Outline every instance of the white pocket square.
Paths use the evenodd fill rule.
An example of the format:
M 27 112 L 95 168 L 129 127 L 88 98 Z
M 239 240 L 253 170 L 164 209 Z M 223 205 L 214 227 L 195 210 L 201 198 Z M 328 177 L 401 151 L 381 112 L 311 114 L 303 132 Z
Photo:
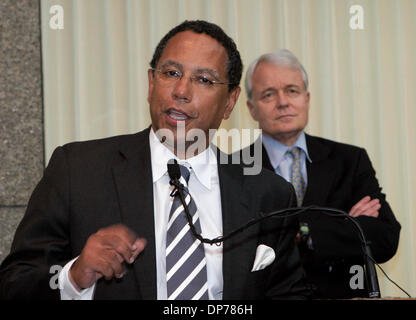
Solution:
M 263 244 L 261 244 L 257 247 L 255 259 L 252 270 L 252 272 L 261 270 L 265 268 L 271 264 L 275 259 L 275 251 L 270 247 Z

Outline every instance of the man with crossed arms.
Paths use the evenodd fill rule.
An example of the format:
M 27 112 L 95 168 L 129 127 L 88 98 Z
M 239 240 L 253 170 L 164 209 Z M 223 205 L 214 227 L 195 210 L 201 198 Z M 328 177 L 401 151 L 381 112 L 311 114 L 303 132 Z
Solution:
M 293 184 L 297 194 L 298 206 L 306 206 L 313 205 L 341 209 L 358 220 L 370 245 L 375 260 L 379 263 L 389 260 L 396 252 L 399 240 L 400 226 L 395 217 L 380 188 L 368 155 L 364 149 L 305 134 L 304 130 L 308 122 L 310 96 L 307 73 L 296 57 L 288 50 L 283 49 L 276 52 L 265 54 L 251 63 L 247 70 L 245 84 L 248 98 L 247 105 L 252 116 L 258 122 L 262 132 L 263 155 L 262 159 L 263 167 L 277 173 Z M 350 270 L 351 266 L 363 263 L 363 255 L 359 235 L 353 224 L 349 220 L 313 212 L 301 213 L 298 241 L 309 285 L 315 298 L 347 298 L 359 296 L 367 296 L 367 291 L 350 287 L 351 274 Z

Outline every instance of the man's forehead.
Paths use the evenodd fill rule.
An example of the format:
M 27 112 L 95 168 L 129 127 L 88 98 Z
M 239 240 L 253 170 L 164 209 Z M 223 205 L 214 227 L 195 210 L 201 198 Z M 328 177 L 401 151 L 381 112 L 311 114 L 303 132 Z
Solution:
M 184 31 L 178 33 L 169 40 L 165 48 L 159 61 L 159 65 L 164 64 L 166 60 L 174 61 L 184 66 L 186 64 L 193 65 L 193 67 L 201 69 L 209 69 L 215 66 L 225 67 L 227 55 L 225 49 L 217 40 L 206 34 L 201 33 L 196 33 L 192 31 Z
M 252 82 L 254 87 L 255 84 L 265 83 L 278 82 L 282 84 L 291 85 L 300 85 L 303 83 L 303 79 L 301 70 L 290 66 L 279 65 L 269 62 L 260 62 L 256 67 L 253 73 L 252 78 L 256 80 Z

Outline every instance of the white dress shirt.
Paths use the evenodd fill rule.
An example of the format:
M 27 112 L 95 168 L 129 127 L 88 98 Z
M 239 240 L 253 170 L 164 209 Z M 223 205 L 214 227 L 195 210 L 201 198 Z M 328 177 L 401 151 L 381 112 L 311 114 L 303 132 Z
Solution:
M 263 144 L 269 157 L 270 162 L 276 173 L 283 177 L 283 178 L 289 182 L 291 182 L 291 167 L 293 163 L 293 157 L 285 152 L 292 147 L 287 146 L 276 140 L 268 136 L 264 135 L 262 137 Z M 308 179 L 307 181 L 306 161 L 307 159 L 310 163 L 312 162 L 309 156 L 307 148 L 305 135 L 303 131 L 296 141 L 293 147 L 299 147 L 301 150 L 300 156 L 301 156 L 300 162 L 301 170 L 301 174 L 305 182 L 306 187 Z
M 206 238 L 215 238 L 222 235 L 222 221 L 221 198 L 216 155 L 210 147 L 196 156 L 185 160 L 178 159 L 170 150 L 160 143 L 152 129 L 149 136 L 153 184 L 156 257 L 157 295 L 157 299 L 167 299 L 166 273 L 166 232 L 170 209 L 173 199 L 170 195 L 172 188 L 169 183 L 169 176 L 167 170 L 167 162 L 171 159 L 176 159 L 178 163 L 187 166 L 190 170 L 190 178 L 188 184 L 188 189 L 196 204 L 201 224 L 202 236 Z M 209 299 L 222 299 L 223 287 L 222 264 L 222 246 L 204 244 L 206 256 L 208 289 Z M 68 277 L 69 270 L 76 257 L 64 267 L 59 275 L 59 283 L 61 295 L 61 299 L 72 299 L 89 300 L 93 298 L 95 285 L 80 292 L 73 287 Z

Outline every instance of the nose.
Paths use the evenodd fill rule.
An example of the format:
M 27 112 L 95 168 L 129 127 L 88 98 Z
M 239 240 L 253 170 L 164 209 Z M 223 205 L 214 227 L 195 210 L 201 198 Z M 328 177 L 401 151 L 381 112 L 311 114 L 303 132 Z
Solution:
M 183 77 L 176 81 L 173 89 L 172 94 L 175 100 L 179 100 L 185 102 L 190 102 L 192 99 L 192 95 L 193 89 L 192 85 L 191 80 L 189 77 L 181 76 Z
M 284 91 L 285 90 L 279 90 L 278 92 L 277 107 L 279 108 L 283 108 L 287 107 L 289 103 L 286 95 Z

